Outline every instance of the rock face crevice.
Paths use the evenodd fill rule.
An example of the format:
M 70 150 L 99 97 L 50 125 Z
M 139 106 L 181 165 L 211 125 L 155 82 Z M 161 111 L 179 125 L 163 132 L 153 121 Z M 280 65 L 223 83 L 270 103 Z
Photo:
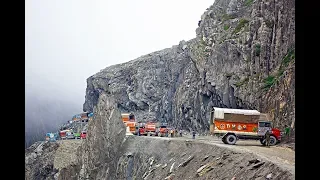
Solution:
M 294 103 L 285 103 L 294 101 L 294 89 L 295 85 L 294 78 L 295 18 L 295 1 L 291 0 L 272 1 L 262 0 L 251 1 L 247 0 L 217 0 L 203 14 L 196 30 L 196 37 L 188 41 L 181 41 L 178 45 L 142 56 L 129 62 L 108 67 L 96 74 L 88 78 L 84 111 L 91 111 L 96 104 L 101 92 L 108 92 L 115 98 L 118 108 L 123 112 L 134 112 L 138 120 L 155 120 L 168 123 L 179 128 L 192 129 L 199 131 L 204 131 L 208 130 L 209 113 L 212 106 L 235 108 L 256 109 L 264 113 L 270 113 L 274 119 L 275 124 L 281 128 L 285 125 L 294 125 Z

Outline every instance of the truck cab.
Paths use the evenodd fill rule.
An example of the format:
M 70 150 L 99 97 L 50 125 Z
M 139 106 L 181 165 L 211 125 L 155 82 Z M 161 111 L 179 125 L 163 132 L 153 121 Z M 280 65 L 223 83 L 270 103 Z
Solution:
M 266 143 L 264 137 L 267 131 L 268 130 L 269 130 L 271 134 L 270 137 L 270 145 L 274 145 L 281 141 L 281 132 L 280 130 L 276 128 L 272 128 L 272 123 L 269 121 L 259 121 L 258 132 L 258 136 L 260 137 L 259 141 L 260 139 L 261 144 L 265 145 Z
M 161 137 L 163 137 L 167 135 L 168 131 L 167 125 L 161 125 L 159 128 L 158 132 L 158 136 Z

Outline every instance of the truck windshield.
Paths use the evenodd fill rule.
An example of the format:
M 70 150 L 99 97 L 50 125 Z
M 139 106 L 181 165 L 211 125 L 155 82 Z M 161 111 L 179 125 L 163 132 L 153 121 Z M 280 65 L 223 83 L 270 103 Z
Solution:
M 271 127 L 271 123 L 269 122 L 259 122 L 259 127 Z

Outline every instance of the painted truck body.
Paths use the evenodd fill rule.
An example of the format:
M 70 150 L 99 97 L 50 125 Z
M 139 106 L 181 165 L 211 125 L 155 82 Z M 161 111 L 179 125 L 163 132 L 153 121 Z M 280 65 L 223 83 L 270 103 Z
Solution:
M 255 110 L 232 109 L 224 108 L 218 108 L 214 107 L 211 113 L 210 118 L 210 132 L 213 134 L 222 135 L 222 141 L 226 144 L 235 144 L 238 139 L 251 139 L 260 140 L 261 144 L 265 145 L 265 134 L 268 129 L 271 133 L 270 138 L 270 145 L 274 145 L 281 141 L 281 137 L 280 130 L 272 127 L 271 120 L 270 122 L 270 117 L 266 114 L 261 113 Z
M 121 115 L 123 123 L 124 123 L 126 127 L 129 127 L 130 132 L 134 134 L 137 134 L 136 129 L 137 123 L 135 119 L 135 116 L 131 113 L 122 113 Z
M 148 135 L 152 136 L 156 136 L 157 134 L 156 129 L 157 131 L 157 123 L 155 122 L 148 122 L 145 124 L 145 128 Z
M 158 136 L 163 137 L 167 136 L 168 134 L 168 129 L 167 125 L 161 125 L 159 128 L 158 132 Z
M 136 133 L 135 134 L 140 136 L 145 135 L 147 135 L 147 132 L 145 126 L 146 123 L 140 122 L 139 121 L 136 125 Z
M 128 127 L 129 127 L 129 131 L 134 134 L 136 134 L 136 124 L 138 123 L 134 122 L 128 121 L 124 124 Z

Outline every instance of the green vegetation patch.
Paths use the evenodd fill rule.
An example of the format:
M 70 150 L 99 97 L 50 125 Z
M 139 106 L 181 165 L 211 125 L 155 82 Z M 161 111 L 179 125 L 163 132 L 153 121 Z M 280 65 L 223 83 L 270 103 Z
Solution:
M 240 19 L 239 23 L 235 29 L 234 30 L 232 34 L 236 34 L 237 33 L 248 23 L 249 23 L 249 21 L 245 19 Z
M 236 18 L 237 16 L 233 14 L 227 15 L 229 14 L 226 14 L 222 15 L 221 19 L 222 17 L 222 22 L 224 22 L 228 20 Z
M 252 5 L 254 0 L 246 0 L 244 3 L 245 6 L 249 6 Z
M 276 77 L 271 75 L 266 78 L 264 80 L 265 86 L 264 84 L 264 89 L 268 89 L 272 86 L 273 86 L 276 81 Z
M 289 50 L 289 51 L 285 57 L 283 58 L 282 63 L 283 66 L 287 66 L 291 60 L 295 59 L 295 49 L 293 49 Z
M 224 30 L 226 31 L 231 27 L 229 26 L 231 25 L 227 24 L 225 25 L 224 26 Z
M 258 56 L 260 55 L 261 49 L 261 45 L 260 44 L 256 44 L 255 47 L 255 55 Z
M 284 71 L 285 71 L 285 67 L 287 67 L 291 60 L 295 59 L 295 49 L 290 49 L 287 54 L 283 57 L 281 64 L 277 73 L 277 77 L 281 77 L 279 76 L 283 75 Z

